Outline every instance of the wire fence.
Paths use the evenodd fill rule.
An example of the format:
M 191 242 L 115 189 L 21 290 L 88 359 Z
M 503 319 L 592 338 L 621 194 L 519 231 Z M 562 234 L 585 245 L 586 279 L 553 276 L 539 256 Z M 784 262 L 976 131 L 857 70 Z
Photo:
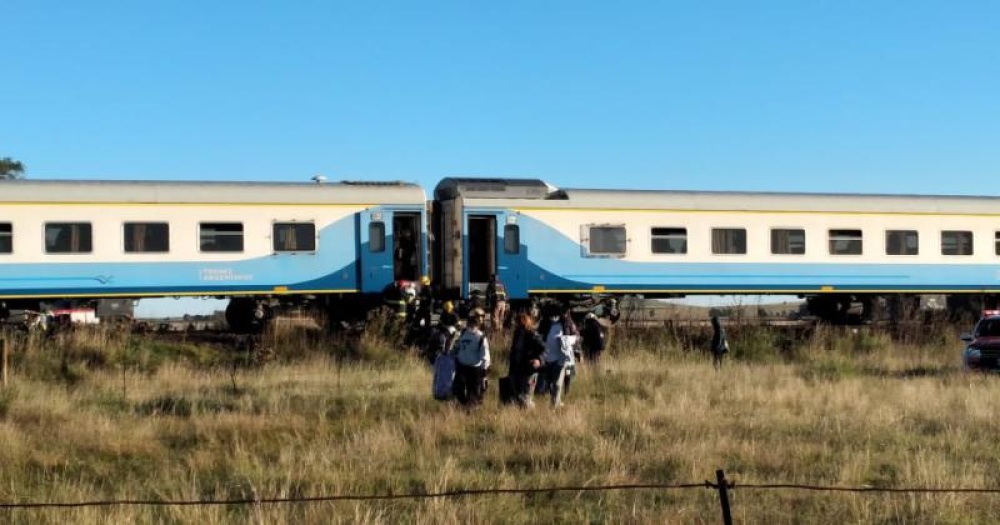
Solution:
M 167 507 L 305 504 L 331 502 L 355 502 L 397 500 L 416 500 L 446 498 L 479 497 L 498 495 L 519 495 L 546 494 L 560 492 L 598 492 L 613 491 L 705 489 L 718 491 L 723 524 L 732 524 L 729 493 L 736 490 L 765 490 L 855 493 L 962 494 L 1000 494 L 1000 488 L 883 487 L 867 486 L 834 486 L 786 483 L 756 483 L 739 484 L 726 479 L 723 470 L 717 470 L 715 482 L 665 484 L 661 483 L 542 487 L 532 488 L 498 488 L 460 489 L 432 492 L 312 496 L 277 498 L 251 498 L 176 500 L 152 499 L 119 499 L 67 502 L 0 502 L 0 510 L 37 509 L 56 509 L 96 507 L 134 506 Z

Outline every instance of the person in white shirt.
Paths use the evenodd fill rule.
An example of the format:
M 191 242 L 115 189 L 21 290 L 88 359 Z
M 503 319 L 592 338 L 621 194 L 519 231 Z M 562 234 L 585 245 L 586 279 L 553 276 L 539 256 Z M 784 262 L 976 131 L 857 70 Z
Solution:
M 467 326 L 453 346 L 453 351 L 456 358 L 457 366 L 454 387 L 454 395 L 462 405 L 474 407 L 481 404 L 485 392 L 486 378 L 491 362 L 489 347 L 489 342 L 482 329 L 485 318 L 485 310 L 476 307 L 469 315 Z

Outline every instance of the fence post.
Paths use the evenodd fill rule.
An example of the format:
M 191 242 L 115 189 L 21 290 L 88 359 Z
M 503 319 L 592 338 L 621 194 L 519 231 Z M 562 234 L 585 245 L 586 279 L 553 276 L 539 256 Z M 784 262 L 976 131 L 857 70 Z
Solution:
M 8 342 L 6 338 L 0 338 L 0 385 L 6 387 L 8 383 L 8 371 L 9 355 Z
M 724 525 L 732 525 L 732 520 L 729 500 L 728 497 L 728 484 L 723 469 L 716 470 L 717 483 L 722 511 Z

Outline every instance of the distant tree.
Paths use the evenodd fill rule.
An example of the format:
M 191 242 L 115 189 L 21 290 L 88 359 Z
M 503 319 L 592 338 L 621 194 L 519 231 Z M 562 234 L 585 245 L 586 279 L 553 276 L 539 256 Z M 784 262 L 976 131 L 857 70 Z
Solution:
M 22 163 L 14 160 L 9 157 L 0 158 L 0 180 L 23 178 L 24 171 L 24 167 Z

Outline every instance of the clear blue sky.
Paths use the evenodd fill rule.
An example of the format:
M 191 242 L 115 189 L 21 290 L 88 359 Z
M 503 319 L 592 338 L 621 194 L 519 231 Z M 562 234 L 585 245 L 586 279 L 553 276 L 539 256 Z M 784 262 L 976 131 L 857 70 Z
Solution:
M 403 179 L 432 187 L 442 176 L 468 174 L 541 178 L 560 186 L 699 189 L 1000 194 L 1000 2 L 801 1 L 769 2 L 492 2 L 172 1 L 168 2 L 5 0 L 0 6 L 2 60 L 0 154 L 24 161 L 30 178 L 202 179 L 211 180 L 306 180 L 319 173 L 338 179 Z

